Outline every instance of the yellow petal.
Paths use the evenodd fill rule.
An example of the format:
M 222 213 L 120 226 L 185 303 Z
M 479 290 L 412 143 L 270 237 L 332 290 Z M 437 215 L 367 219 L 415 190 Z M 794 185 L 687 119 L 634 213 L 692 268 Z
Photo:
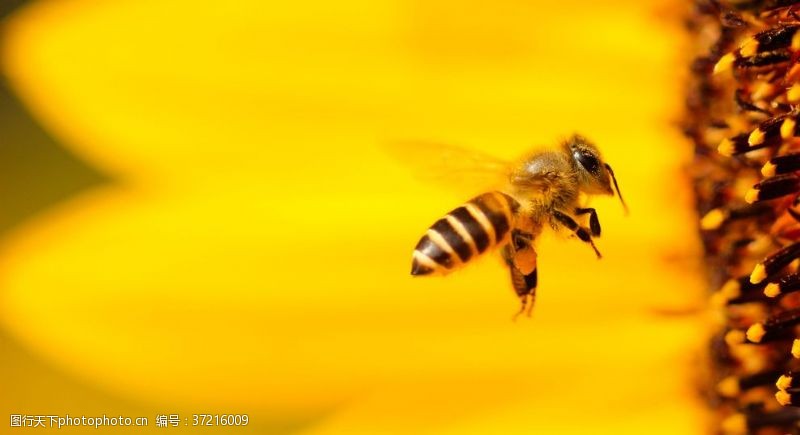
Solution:
M 700 342 L 694 317 L 668 318 L 653 313 L 662 307 L 689 307 L 704 287 L 690 260 L 699 254 L 689 193 L 684 184 L 664 182 L 679 176 L 687 152 L 677 152 L 665 114 L 679 110 L 680 83 L 668 74 L 676 39 L 671 32 L 654 32 L 650 8 L 631 1 L 622 9 L 551 4 L 543 21 L 542 5 L 505 2 L 490 8 L 457 2 L 222 2 L 207 8 L 187 0 L 99 2 L 78 1 L 35 4 L 9 22 L 4 65 L 16 91 L 48 127 L 87 160 L 118 177 L 119 184 L 75 198 L 19 228 L 0 263 L 5 288 L 0 297 L 0 323 L 16 340 L 67 375 L 129 400 L 263 414 L 326 415 L 309 433 L 387 432 L 408 433 L 700 433 L 703 414 L 687 380 L 693 346 Z M 414 243 L 427 226 L 462 201 L 417 181 L 380 150 L 381 141 L 414 138 L 461 142 L 508 158 L 528 150 L 530 144 L 551 144 L 577 129 L 597 142 L 614 168 L 633 212 L 627 219 L 611 197 L 595 201 L 603 223 L 602 262 L 582 243 L 547 236 L 538 244 L 541 272 L 537 307 L 531 321 L 511 323 L 517 304 L 500 261 L 486 259 L 444 279 L 411 279 L 407 271 Z M 593 401 L 577 419 L 574 410 L 588 397 Z M 641 401 L 643 381 L 654 401 Z

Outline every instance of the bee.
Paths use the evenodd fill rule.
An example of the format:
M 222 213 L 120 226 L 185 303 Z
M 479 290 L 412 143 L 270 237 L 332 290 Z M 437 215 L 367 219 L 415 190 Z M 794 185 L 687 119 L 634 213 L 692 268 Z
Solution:
M 602 257 L 593 240 L 602 234 L 596 209 L 585 207 L 585 198 L 592 195 L 617 195 L 627 214 L 627 209 L 611 166 L 604 162 L 596 145 L 580 135 L 573 135 L 556 149 L 536 151 L 505 170 L 505 187 L 478 195 L 450 212 L 430 226 L 413 251 L 411 274 L 417 276 L 446 274 L 489 251 L 500 250 L 504 263 L 509 267 L 512 286 L 521 302 L 520 310 L 514 317 L 526 312 L 529 317 L 534 304 L 538 279 L 537 254 L 533 244 L 546 226 L 556 230 L 565 228 L 591 247 L 598 258 Z M 578 216 L 588 215 L 588 228 L 578 223 Z

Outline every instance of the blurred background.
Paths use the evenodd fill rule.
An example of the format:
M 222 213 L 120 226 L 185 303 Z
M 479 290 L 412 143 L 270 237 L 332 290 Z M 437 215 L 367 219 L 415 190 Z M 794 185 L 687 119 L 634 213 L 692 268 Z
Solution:
M 704 420 L 693 368 L 703 329 L 695 310 L 703 290 L 695 220 L 681 169 L 691 150 L 678 133 L 686 44 L 680 26 L 681 2 L 500 0 L 496 2 L 427 0 L 313 2 L 144 0 L 21 0 L 1 2 L 0 192 L 0 422 L 7 429 L 10 414 L 149 417 L 149 428 L 112 428 L 107 432 L 190 431 L 192 427 L 155 428 L 157 414 L 249 414 L 249 426 L 204 428 L 209 433 L 247 432 L 276 434 L 475 433 L 702 433 Z M 429 224 L 476 193 L 468 179 L 454 190 L 419 179 L 407 164 L 386 151 L 385 144 L 405 140 L 439 141 L 511 159 L 534 146 L 551 145 L 575 131 L 597 142 L 616 172 L 632 213 L 626 218 L 614 197 L 595 200 L 603 227 L 602 261 L 576 240 L 547 236 L 540 241 L 540 288 L 534 318 L 511 322 L 518 305 L 500 261 L 489 257 L 445 278 L 410 278 L 411 251 Z

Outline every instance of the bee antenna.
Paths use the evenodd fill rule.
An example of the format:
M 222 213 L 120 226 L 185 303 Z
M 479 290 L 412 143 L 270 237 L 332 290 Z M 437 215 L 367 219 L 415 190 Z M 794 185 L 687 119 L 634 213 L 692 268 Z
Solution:
M 628 215 L 629 211 L 628 207 L 624 200 L 618 185 L 614 172 L 609 164 L 605 163 L 605 166 L 611 176 L 616 192 L 621 202 L 624 209 L 625 214 Z

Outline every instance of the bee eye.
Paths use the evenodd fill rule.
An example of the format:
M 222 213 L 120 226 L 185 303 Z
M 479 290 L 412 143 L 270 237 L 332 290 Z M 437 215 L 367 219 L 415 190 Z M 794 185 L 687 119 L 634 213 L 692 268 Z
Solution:
M 598 159 L 593 155 L 587 153 L 581 152 L 575 152 L 574 156 L 579 163 L 590 173 L 596 174 L 600 164 Z

